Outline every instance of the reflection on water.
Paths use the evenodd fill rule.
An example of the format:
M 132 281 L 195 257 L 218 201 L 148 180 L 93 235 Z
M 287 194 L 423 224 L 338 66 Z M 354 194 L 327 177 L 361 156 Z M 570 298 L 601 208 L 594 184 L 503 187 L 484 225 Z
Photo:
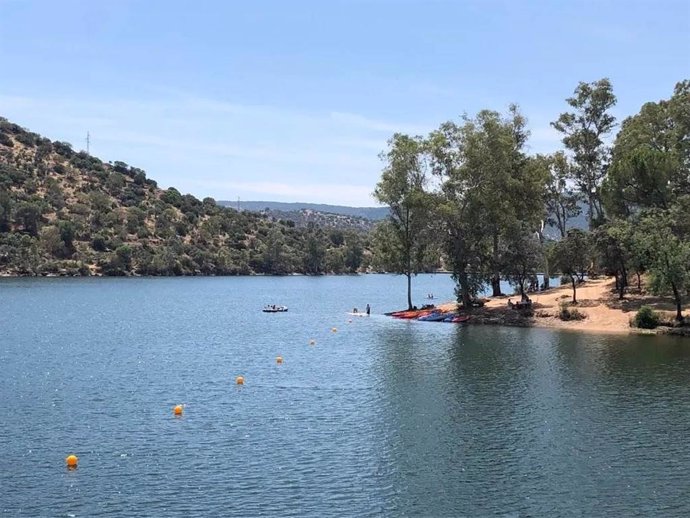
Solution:
M 185 516 L 192 515 L 265 516 L 389 515 L 396 516 L 689 516 L 690 458 L 686 445 L 690 430 L 690 342 L 671 337 L 603 336 L 535 329 L 486 327 L 397 321 L 379 315 L 404 301 L 404 281 L 388 275 L 332 278 L 24 280 L 0 282 L 0 363 L 4 368 L 0 383 L 0 446 L 8 462 L 0 473 L 0 513 L 9 516 Z M 448 277 L 420 276 L 416 283 L 419 293 L 453 294 Z M 377 315 L 348 322 L 347 310 L 369 302 Z M 81 457 L 78 471 L 64 470 L 64 456 L 74 450 Z M 287 304 L 289 313 L 269 315 L 259 311 L 267 303 Z M 172 406 L 187 404 L 183 418 L 172 418 Z M 233 385 L 237 374 L 245 375 L 245 387 Z M 278 353 L 286 359 L 282 366 L 274 362 Z
M 690 508 L 687 493 L 690 459 L 683 442 L 690 428 L 686 418 L 690 413 L 690 396 L 687 374 L 690 363 L 690 344 L 668 337 L 631 337 L 597 336 L 534 329 L 480 328 L 458 328 L 441 343 L 438 336 L 412 324 L 392 331 L 380 330 L 379 335 L 388 423 L 395 423 L 388 441 L 396 459 L 396 482 L 402 489 L 397 503 L 412 514 L 476 515 L 512 513 L 519 515 L 600 515 L 604 513 L 683 516 Z

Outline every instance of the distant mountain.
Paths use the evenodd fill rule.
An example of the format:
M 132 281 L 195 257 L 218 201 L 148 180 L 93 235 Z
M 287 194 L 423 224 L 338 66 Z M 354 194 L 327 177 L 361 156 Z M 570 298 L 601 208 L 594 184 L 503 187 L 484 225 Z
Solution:
M 295 212 L 299 212 L 303 210 L 308 210 L 323 213 L 339 214 L 349 216 L 364 218 L 374 221 L 385 219 L 389 212 L 388 207 L 356 207 L 322 204 L 298 202 L 292 203 L 284 202 L 262 201 L 239 201 L 240 209 L 259 212 L 266 211 L 280 211 L 284 213 Z M 237 208 L 238 203 L 233 201 L 221 201 L 216 202 L 220 205 Z

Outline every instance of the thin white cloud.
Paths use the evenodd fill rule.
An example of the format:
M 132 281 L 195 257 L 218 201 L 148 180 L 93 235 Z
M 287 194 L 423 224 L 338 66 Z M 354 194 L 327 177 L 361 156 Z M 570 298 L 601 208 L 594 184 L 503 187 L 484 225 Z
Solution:
M 357 114 L 334 111 L 330 113 L 331 119 L 339 123 L 345 124 L 377 132 L 382 132 L 390 134 L 397 132 L 423 135 L 429 132 L 431 128 L 425 125 L 404 123 L 399 123 L 384 121 L 373 119 Z
M 0 112 L 11 120 L 52 139 L 71 141 L 76 149 L 85 148 L 86 131 L 91 133 L 91 152 L 105 160 L 121 160 L 146 170 L 148 175 L 164 186 L 175 186 L 198 195 L 209 195 L 219 198 L 240 195 L 246 200 L 250 192 L 303 201 L 315 200 L 332 203 L 371 204 L 370 194 L 380 174 L 381 166 L 378 156 L 393 132 L 409 130 L 411 125 L 378 120 L 360 115 L 340 112 L 301 112 L 269 106 L 244 105 L 192 96 L 173 94 L 148 100 L 130 99 L 101 99 L 37 98 L 0 94 Z

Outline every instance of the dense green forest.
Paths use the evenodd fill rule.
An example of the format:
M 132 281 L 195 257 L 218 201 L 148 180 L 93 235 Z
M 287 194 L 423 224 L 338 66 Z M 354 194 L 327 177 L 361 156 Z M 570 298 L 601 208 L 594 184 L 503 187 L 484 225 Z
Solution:
M 538 272 L 561 273 L 572 283 L 574 304 L 578 282 L 586 275 L 614 275 L 620 299 L 631 289 L 641 289 L 641 276 L 647 273 L 653 293 L 672 296 L 677 309 L 676 318 L 681 321 L 683 298 L 690 293 L 690 80 L 677 83 L 670 99 L 647 103 L 618 126 L 610 110 L 617 103 L 610 80 L 604 79 L 591 83 L 580 83 L 566 102 L 566 111 L 554 117 L 552 125 L 562 136 L 563 150 L 547 155 L 527 153 L 528 122 L 516 105 L 503 114 L 489 110 L 444 123 L 427 136 L 393 135 L 383 156 L 384 168 L 374 196 L 391 208 L 392 217 L 376 229 L 372 244 L 383 248 L 388 269 L 407 275 L 409 288 L 412 276 L 424 269 L 430 251 L 441 251 L 457 285 L 458 301 L 468 308 L 483 288 L 490 286 L 494 295 L 501 295 L 500 280 L 509 280 L 523 296 Z M 588 229 L 572 229 L 569 222 L 584 209 Z M 549 239 L 544 230 L 547 223 L 558 229 L 558 239 Z M 408 289 L 408 306 L 413 305 Z
M 200 200 L 189 194 L 183 195 L 174 188 L 163 190 L 141 170 L 121 162 L 106 163 L 84 152 L 75 152 L 69 143 L 50 141 L 0 117 L 0 273 L 7 275 L 218 275 L 312 273 L 353 273 L 368 265 L 367 234 L 351 229 L 328 229 L 314 224 L 298 229 L 293 221 L 278 220 L 247 211 L 240 212 L 218 205 L 211 197 Z

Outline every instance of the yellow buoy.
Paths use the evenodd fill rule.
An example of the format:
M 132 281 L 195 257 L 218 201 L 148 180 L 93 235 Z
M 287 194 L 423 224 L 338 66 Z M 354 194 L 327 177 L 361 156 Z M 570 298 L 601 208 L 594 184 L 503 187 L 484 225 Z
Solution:
M 183 406 L 181 405 L 176 405 L 173 410 L 175 416 L 181 416 L 183 413 Z
M 78 458 L 75 454 L 70 454 L 65 459 L 67 467 L 70 469 L 74 469 L 77 468 L 78 462 Z
M 309 345 L 313 345 L 312 346 L 316 344 L 316 341 L 313 339 L 311 339 L 309 343 Z
M 281 364 L 283 363 L 283 357 L 281 356 L 277 356 L 276 359 L 276 363 L 280 365 Z
M 243 385 L 244 383 L 244 377 L 242 376 L 237 376 L 236 379 L 236 384 L 239 385 Z
M 330 330 L 334 333 L 337 332 L 337 328 L 335 327 L 334 327 Z

